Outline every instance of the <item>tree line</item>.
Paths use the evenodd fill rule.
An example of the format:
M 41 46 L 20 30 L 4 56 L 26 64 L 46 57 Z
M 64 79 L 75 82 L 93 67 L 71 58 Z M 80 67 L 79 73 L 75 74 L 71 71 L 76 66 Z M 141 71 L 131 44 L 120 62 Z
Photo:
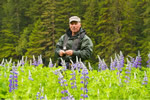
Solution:
M 76 15 L 81 18 L 82 27 L 86 30 L 88 36 L 92 39 L 94 46 L 94 51 L 92 56 L 90 60 L 93 63 L 97 62 L 97 54 L 102 58 L 104 58 L 106 62 L 110 62 L 110 57 L 114 57 L 114 54 L 122 51 L 125 57 L 130 56 L 135 57 L 139 50 L 143 61 L 147 61 L 147 55 L 150 51 L 150 1 L 148 0 L 1 0 L 0 3 L 0 61 L 4 58 L 8 59 L 12 58 L 15 60 L 21 59 L 22 56 L 28 56 L 29 60 L 33 55 L 37 56 L 42 55 L 43 60 L 46 64 L 48 62 L 50 57 L 55 61 L 56 61 L 54 54 L 56 44 L 61 35 L 65 33 L 68 28 L 69 21 L 69 17 Z

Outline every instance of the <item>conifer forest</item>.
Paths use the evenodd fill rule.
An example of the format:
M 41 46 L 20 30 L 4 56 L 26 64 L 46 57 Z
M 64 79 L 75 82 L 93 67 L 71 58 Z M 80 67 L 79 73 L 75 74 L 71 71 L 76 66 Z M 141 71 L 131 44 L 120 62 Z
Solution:
M 54 61 L 56 61 L 54 53 L 56 44 L 61 35 L 65 34 L 66 31 L 69 27 L 69 17 L 76 15 L 81 18 L 82 27 L 86 30 L 87 34 L 92 40 L 94 47 L 93 55 L 89 61 L 94 64 L 98 61 L 97 55 L 104 59 L 108 63 L 111 61 L 110 57 L 114 57 L 116 53 L 122 51 L 125 57 L 131 56 L 134 57 L 138 54 L 139 50 L 142 58 L 142 62 L 146 62 L 148 58 L 148 54 L 150 51 L 150 0 L 0 0 L 0 62 L 3 58 L 6 59 L 10 59 L 12 58 L 14 62 L 23 57 L 21 56 L 27 56 L 30 60 L 34 54 L 35 57 L 42 55 L 43 63 L 48 64 L 50 57 Z

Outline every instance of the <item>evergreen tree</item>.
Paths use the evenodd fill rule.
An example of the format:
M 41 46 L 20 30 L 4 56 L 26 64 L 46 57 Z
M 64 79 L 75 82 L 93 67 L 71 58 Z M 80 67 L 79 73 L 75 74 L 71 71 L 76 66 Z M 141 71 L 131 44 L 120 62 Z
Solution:
M 135 50 L 136 52 L 136 34 L 133 30 L 134 21 L 134 17 L 133 15 L 134 11 L 130 6 L 130 1 L 122 0 L 117 0 L 113 2 L 111 0 L 107 0 L 105 1 L 101 1 L 100 6 L 100 14 L 98 23 L 99 27 L 99 32 L 101 37 L 99 42 L 96 46 L 97 51 L 96 53 L 106 59 L 108 60 L 106 61 L 110 60 L 110 56 L 113 56 L 115 53 L 119 53 L 119 51 L 123 51 L 123 53 L 127 56 L 128 54 L 132 56 L 132 55 L 136 55 Z
M 83 19 L 85 20 L 81 21 L 83 29 L 84 27 L 86 31 L 88 36 L 90 37 L 92 41 L 94 46 L 93 55 L 91 58 L 92 60 L 95 60 L 93 61 L 91 62 L 96 63 L 94 61 L 96 61 L 96 60 L 93 59 L 97 59 L 96 56 L 97 56 L 95 52 L 96 48 L 95 50 L 95 45 L 98 44 L 99 37 L 99 33 L 97 31 L 97 24 L 99 13 L 99 9 L 98 5 L 99 7 L 98 3 L 99 4 L 97 0 L 93 0 L 89 1 L 86 5 L 89 7 L 86 9 L 85 15 L 84 13 L 84 17 Z
M 17 2 L 19 1 L 15 0 L 17 1 L 11 0 L 7 0 L 7 1 L 3 3 L 3 12 L 4 16 L 3 14 L 4 17 L 2 18 L 1 37 L 2 35 L 1 40 L 2 38 L 1 43 L 2 43 L 0 51 L 0 56 L 1 54 L 0 58 L 7 58 L 11 57 L 16 58 L 16 54 L 17 55 L 15 50 L 16 44 L 17 46 L 17 41 L 19 34 L 20 27 L 19 26 L 19 17 L 18 12 L 19 14 L 19 8 L 17 7 L 18 3 Z
M 43 46 L 42 48 L 43 43 L 42 45 L 43 42 L 42 39 L 44 39 L 44 36 L 40 34 L 40 33 L 45 29 L 41 27 L 41 21 L 39 18 L 39 21 L 38 19 L 36 23 L 35 21 L 34 27 L 31 34 L 30 33 L 29 39 L 27 51 L 25 55 L 29 57 L 27 58 L 32 58 L 33 55 L 37 57 L 38 56 L 42 54 L 44 52 L 42 52 L 44 48 Z
M 150 7 L 150 1 L 143 0 L 145 1 L 141 1 L 137 2 L 137 6 L 136 7 L 138 11 L 138 13 L 137 11 L 138 17 L 137 22 L 138 20 L 137 27 L 138 25 L 137 29 L 136 27 L 137 31 L 140 31 L 138 38 L 139 48 L 140 51 L 143 59 L 143 62 L 146 62 L 148 58 L 147 56 L 149 52 L 150 54 L 150 34 L 149 36 L 150 32 L 150 27 L 149 22 L 150 24 L 150 17 L 149 19 L 150 15 L 150 9 L 149 11 Z
M 42 55 L 45 62 L 45 63 L 48 62 L 50 57 L 54 58 L 54 54 L 55 46 L 54 48 L 55 43 L 54 38 L 55 40 L 55 18 L 54 20 L 55 16 L 55 0 L 51 0 L 47 1 L 43 0 L 41 6 L 42 4 L 42 8 L 44 8 L 44 10 L 40 12 L 42 13 L 39 20 L 36 22 L 32 32 L 30 36 L 29 37 L 28 49 L 27 50 L 26 55 L 30 57 L 31 59 L 32 55 L 33 55 L 37 56 L 41 54 Z

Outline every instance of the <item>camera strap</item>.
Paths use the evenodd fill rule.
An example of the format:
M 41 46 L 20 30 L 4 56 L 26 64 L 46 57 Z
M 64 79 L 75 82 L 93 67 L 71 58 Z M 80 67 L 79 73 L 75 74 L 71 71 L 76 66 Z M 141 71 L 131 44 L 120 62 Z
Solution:
M 77 50 L 80 43 L 81 39 L 83 39 L 85 35 L 85 33 L 81 33 L 78 37 L 79 38 L 74 39 L 72 47 L 72 50 Z M 63 45 L 63 50 L 66 50 L 66 46 L 68 41 L 68 35 L 66 34 L 65 33 Z
M 68 35 L 66 34 L 65 33 L 63 45 L 63 50 L 66 50 L 66 46 L 68 41 Z

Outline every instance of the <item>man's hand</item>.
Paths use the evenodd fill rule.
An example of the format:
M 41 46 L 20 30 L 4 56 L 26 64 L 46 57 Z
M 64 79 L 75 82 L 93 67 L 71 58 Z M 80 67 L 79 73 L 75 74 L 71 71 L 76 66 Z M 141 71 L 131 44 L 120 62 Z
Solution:
M 64 50 L 60 50 L 59 55 L 62 56 L 66 54 Z
M 65 50 L 65 54 L 69 56 L 72 56 L 73 54 L 73 50 L 67 50 L 66 52 Z

